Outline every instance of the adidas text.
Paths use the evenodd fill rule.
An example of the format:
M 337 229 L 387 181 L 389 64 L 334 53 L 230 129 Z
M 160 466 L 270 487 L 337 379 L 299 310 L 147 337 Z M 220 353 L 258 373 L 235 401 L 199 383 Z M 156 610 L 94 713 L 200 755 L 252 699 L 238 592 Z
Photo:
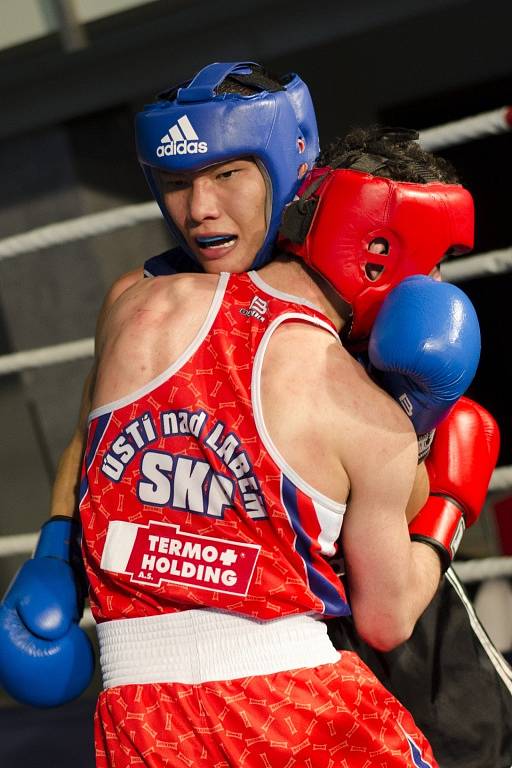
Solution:
M 191 154 L 204 153 L 208 152 L 208 147 L 207 142 L 201 141 L 189 141 L 183 140 L 181 141 L 174 141 L 164 144 L 159 145 L 156 153 L 158 157 Z

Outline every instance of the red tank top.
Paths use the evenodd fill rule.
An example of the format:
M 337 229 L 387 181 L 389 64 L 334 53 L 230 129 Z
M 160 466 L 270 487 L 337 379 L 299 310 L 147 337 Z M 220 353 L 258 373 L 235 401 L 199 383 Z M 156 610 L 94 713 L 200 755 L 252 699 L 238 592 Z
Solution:
M 91 608 L 97 621 L 144 616 L 202 607 L 226 610 L 261 619 L 273 619 L 297 612 L 332 616 L 350 613 L 342 583 L 331 565 L 346 506 L 328 499 L 301 479 L 277 451 L 264 427 L 260 398 L 260 375 L 264 353 L 272 333 L 282 322 L 299 321 L 316 324 L 337 337 L 334 327 L 315 307 L 271 288 L 255 273 L 236 275 L 222 274 L 206 320 L 196 338 L 179 359 L 155 379 L 127 397 L 94 410 L 90 416 L 80 495 L 84 558 L 90 583 Z

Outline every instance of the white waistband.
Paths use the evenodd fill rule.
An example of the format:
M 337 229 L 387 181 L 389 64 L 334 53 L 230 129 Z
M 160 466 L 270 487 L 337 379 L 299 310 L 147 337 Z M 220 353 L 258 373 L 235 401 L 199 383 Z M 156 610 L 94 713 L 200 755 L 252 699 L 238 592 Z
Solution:
M 104 689 L 121 685 L 166 682 L 191 684 L 268 674 L 281 671 L 338 662 L 340 656 L 328 638 L 326 625 L 310 616 L 296 615 L 270 621 L 259 621 L 226 613 L 207 610 L 189 610 L 178 613 L 104 622 L 97 626 Z

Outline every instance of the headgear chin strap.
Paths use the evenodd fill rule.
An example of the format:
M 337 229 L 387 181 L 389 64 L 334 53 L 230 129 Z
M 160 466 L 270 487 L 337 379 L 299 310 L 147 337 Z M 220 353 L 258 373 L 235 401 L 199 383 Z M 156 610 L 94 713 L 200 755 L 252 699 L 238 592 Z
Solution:
M 213 63 L 202 69 L 190 82 L 160 95 L 159 101 L 149 105 L 136 116 L 136 140 L 138 157 L 152 192 L 175 239 L 182 248 L 195 258 L 167 211 L 155 172 L 160 170 L 176 172 L 197 171 L 217 163 L 250 156 L 263 166 L 270 184 L 268 193 L 271 197 L 265 240 L 250 268 L 258 268 L 270 259 L 277 234 L 283 208 L 294 196 L 306 169 L 311 169 L 318 155 L 319 143 L 315 114 L 308 88 L 296 74 L 284 76 L 274 90 L 268 90 L 268 78 L 261 81 L 261 66 L 252 62 Z M 217 93 L 216 89 L 228 76 L 254 91 L 250 96 L 237 93 Z
M 384 297 L 404 278 L 416 274 L 428 275 L 447 253 L 460 254 L 470 251 L 473 247 L 474 221 L 473 199 L 468 191 L 459 185 L 436 182 L 422 184 L 396 181 L 349 169 L 333 170 L 324 168 L 314 170 L 304 182 L 298 199 L 285 208 L 279 242 L 280 248 L 299 257 L 328 280 L 351 309 L 345 334 L 354 342 L 367 338 Z M 376 254 L 367 250 L 371 242 L 380 239 L 386 243 L 386 253 Z

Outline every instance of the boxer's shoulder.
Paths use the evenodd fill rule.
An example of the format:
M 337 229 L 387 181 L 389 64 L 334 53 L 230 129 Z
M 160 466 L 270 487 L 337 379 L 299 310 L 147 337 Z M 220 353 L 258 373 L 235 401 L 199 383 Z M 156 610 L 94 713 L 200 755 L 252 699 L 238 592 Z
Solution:
M 127 290 L 131 288 L 143 279 L 144 274 L 142 268 L 140 267 L 123 274 L 116 279 L 107 292 L 104 302 L 104 306 L 107 307 L 112 306 L 118 298 L 124 294 Z
M 156 278 L 137 279 L 135 275 L 132 280 L 127 275 L 112 296 L 113 301 L 111 305 L 115 304 L 122 312 L 124 307 L 131 314 L 136 311 L 150 309 L 154 312 L 159 311 L 172 312 L 176 311 L 185 312 L 188 306 L 194 304 L 199 300 L 203 301 L 207 300 L 209 294 L 213 297 L 218 283 L 218 275 L 211 275 L 186 273 L 163 276 Z

